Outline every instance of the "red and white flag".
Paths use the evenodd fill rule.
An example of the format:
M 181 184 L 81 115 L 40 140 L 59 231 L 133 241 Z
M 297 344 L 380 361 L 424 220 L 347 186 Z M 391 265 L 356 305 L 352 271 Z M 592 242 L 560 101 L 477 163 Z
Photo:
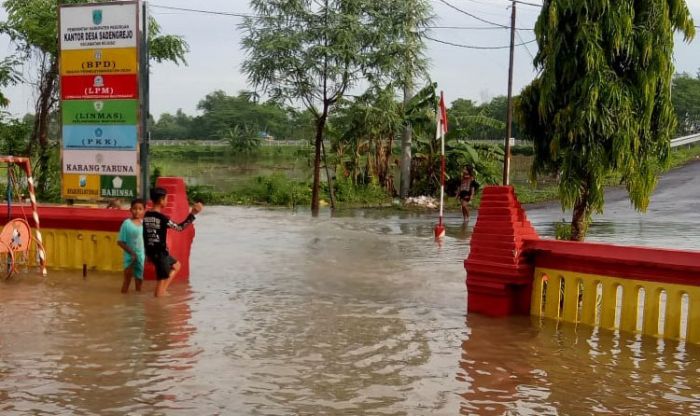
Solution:
M 441 91 L 440 99 L 439 104 L 439 110 L 440 122 L 443 134 L 446 134 L 448 130 L 448 122 L 446 108 L 444 100 L 444 93 Z

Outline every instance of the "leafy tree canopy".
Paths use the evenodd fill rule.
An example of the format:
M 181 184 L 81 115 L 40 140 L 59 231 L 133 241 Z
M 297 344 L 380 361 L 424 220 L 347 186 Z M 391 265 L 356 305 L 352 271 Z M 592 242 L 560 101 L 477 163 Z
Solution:
M 671 83 L 673 75 L 673 31 L 681 31 L 689 41 L 695 34 L 694 24 L 684 0 L 545 0 L 535 28 L 539 50 L 534 62 L 541 73 L 522 93 L 518 105 L 519 116 L 525 135 L 535 142 L 535 159 L 532 172 L 534 177 L 543 173 L 560 175 L 559 193 L 563 208 L 573 208 L 572 239 L 582 239 L 591 214 L 603 210 L 605 180 L 613 174 L 618 175 L 628 191 L 631 200 L 636 209 L 645 210 L 657 181 L 659 166 L 667 162 L 671 139 L 676 127 L 675 115 L 671 103 Z
M 692 77 L 686 73 L 678 74 L 674 77 L 672 91 L 672 99 L 674 108 L 678 122 L 677 135 L 688 135 L 696 133 L 700 130 L 700 76 Z

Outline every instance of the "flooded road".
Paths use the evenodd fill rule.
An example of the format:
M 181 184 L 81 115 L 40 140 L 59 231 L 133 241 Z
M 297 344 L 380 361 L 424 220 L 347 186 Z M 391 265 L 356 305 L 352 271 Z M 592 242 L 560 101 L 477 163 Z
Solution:
M 679 415 L 700 414 L 700 347 L 532 320 L 528 318 L 496 319 L 467 315 L 464 265 L 472 226 L 462 227 L 458 213 L 449 214 L 446 243 L 438 248 L 431 239 L 434 215 L 357 209 L 314 220 L 305 212 L 210 206 L 197 221 L 190 284 L 173 284 L 169 297 L 153 299 L 149 283 L 144 294 L 120 295 L 120 275 L 53 272 L 45 283 L 31 275 L 0 284 L 0 415 L 30 414 L 305 415 L 451 415 L 642 414 Z M 610 217 L 598 218 L 591 239 L 643 244 L 671 241 L 676 246 L 700 249 L 697 222 L 673 229 L 673 225 L 696 219 L 698 210 L 679 211 L 679 203 L 654 204 L 648 217 L 624 214 L 626 201 L 610 203 Z M 556 207 L 546 206 L 527 210 L 539 231 L 547 235 L 560 214 Z M 696 179 L 687 180 L 688 188 L 677 193 L 695 204 L 700 190 Z

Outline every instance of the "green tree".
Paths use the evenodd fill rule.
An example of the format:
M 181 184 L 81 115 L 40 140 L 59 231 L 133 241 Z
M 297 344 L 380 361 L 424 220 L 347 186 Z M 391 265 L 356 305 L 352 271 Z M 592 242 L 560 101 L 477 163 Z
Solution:
M 50 117 L 55 111 L 58 100 L 58 65 L 57 18 L 58 4 L 73 4 L 88 3 L 86 0 L 6 0 L 2 3 L 8 15 L 6 22 L 0 23 L 0 32 L 8 35 L 15 44 L 18 55 L 27 62 L 37 62 L 36 74 L 37 96 L 35 108 L 35 123 L 32 129 L 29 153 L 33 146 L 38 145 L 39 160 L 37 172 L 37 191 L 40 197 L 46 197 L 50 173 L 49 154 Z M 157 62 L 170 61 L 177 63 L 185 61 L 184 56 L 188 49 L 187 43 L 179 36 L 160 34 L 160 27 L 152 17 L 149 22 L 149 43 L 150 59 Z M 110 2 L 105 0 L 98 3 Z
M 260 138 L 256 137 L 256 130 L 244 124 L 242 125 L 237 125 L 227 131 L 225 137 L 228 141 L 233 151 L 238 154 L 248 155 L 253 153 L 260 147 L 261 143 Z
M 15 68 L 19 64 L 14 57 L 7 57 L 0 60 L 0 109 L 9 106 L 9 99 L 3 94 L 2 89 L 15 84 L 21 79 Z
M 252 84 L 270 94 L 275 101 L 300 103 L 313 114 L 316 128 L 311 212 L 317 214 L 319 206 L 321 148 L 329 115 L 348 90 L 364 77 L 373 83 L 379 83 L 399 73 L 401 68 L 406 66 L 404 54 L 396 53 L 407 46 L 403 37 L 407 35 L 406 22 L 400 22 L 396 15 L 403 8 L 407 0 L 323 0 L 316 2 L 301 0 L 286 0 L 271 2 L 264 0 L 251 0 L 250 4 L 256 15 L 246 19 L 242 25 L 246 33 L 242 45 L 249 55 L 242 67 Z
M 24 120 L 10 119 L 6 121 L 0 119 L 0 154 L 9 155 L 14 155 L 21 154 L 26 149 L 32 125 Z
M 700 76 L 693 77 L 685 73 L 678 74 L 673 78 L 672 99 L 674 108 L 678 122 L 677 135 L 688 135 L 696 133 L 700 130 Z
M 194 139 L 193 132 L 193 124 L 194 118 L 186 114 L 180 109 L 178 109 L 175 115 L 167 113 L 163 113 L 155 124 L 151 128 L 152 138 L 158 140 L 175 140 Z
M 545 0 L 535 28 L 539 51 L 533 62 L 540 71 L 536 79 L 522 92 L 517 107 L 521 126 L 526 137 L 534 141 L 535 159 L 532 168 L 533 179 L 542 173 L 559 175 L 559 194 L 563 209 L 573 209 L 571 227 L 573 240 L 583 240 L 592 213 L 604 210 L 604 182 L 612 175 L 617 175 L 626 187 L 632 204 L 641 212 L 647 208 L 660 169 L 668 160 L 671 139 L 676 123 L 671 100 L 671 83 L 673 75 L 673 37 L 675 31 L 683 32 L 687 41 L 695 36 L 694 24 L 684 0 Z
M 199 126 L 197 131 L 201 138 L 212 139 L 217 139 L 227 134 L 228 130 L 238 126 L 244 125 L 278 138 L 284 138 L 289 134 L 290 115 L 287 110 L 274 101 L 260 103 L 254 94 L 244 91 L 237 96 L 230 96 L 219 90 L 209 94 L 200 101 L 197 108 L 202 111 L 202 115 L 198 117 L 195 124 Z
M 393 145 L 404 125 L 402 106 L 396 99 L 396 91 L 392 88 L 376 89 L 372 88 L 354 100 L 345 100 L 339 105 L 335 115 L 330 120 L 329 136 L 331 137 L 332 149 L 336 155 L 341 175 L 348 178 L 353 185 L 366 185 L 368 181 L 375 182 L 385 189 L 389 188 L 393 182 L 390 170 L 391 168 Z

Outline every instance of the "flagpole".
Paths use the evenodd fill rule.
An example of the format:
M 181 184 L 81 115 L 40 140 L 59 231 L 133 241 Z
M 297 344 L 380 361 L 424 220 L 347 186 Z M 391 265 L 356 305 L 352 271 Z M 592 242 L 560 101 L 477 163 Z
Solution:
M 446 174 L 445 173 L 446 168 L 445 153 L 445 145 L 444 136 L 445 138 L 444 130 L 445 130 L 441 120 L 440 124 L 441 150 L 441 182 L 440 205 L 440 213 L 439 224 L 441 225 L 443 224 L 444 204 L 444 200 L 445 178 Z M 442 91 L 441 93 L 441 99 L 442 97 Z
M 436 141 L 439 135 L 441 142 L 441 175 L 439 221 L 438 225 L 434 228 L 434 235 L 436 240 L 443 238 L 445 234 L 445 228 L 443 223 L 444 207 L 445 171 L 446 167 L 445 154 L 445 145 L 444 138 L 446 127 L 446 116 L 444 106 L 444 95 L 441 90 L 440 102 L 436 116 Z

